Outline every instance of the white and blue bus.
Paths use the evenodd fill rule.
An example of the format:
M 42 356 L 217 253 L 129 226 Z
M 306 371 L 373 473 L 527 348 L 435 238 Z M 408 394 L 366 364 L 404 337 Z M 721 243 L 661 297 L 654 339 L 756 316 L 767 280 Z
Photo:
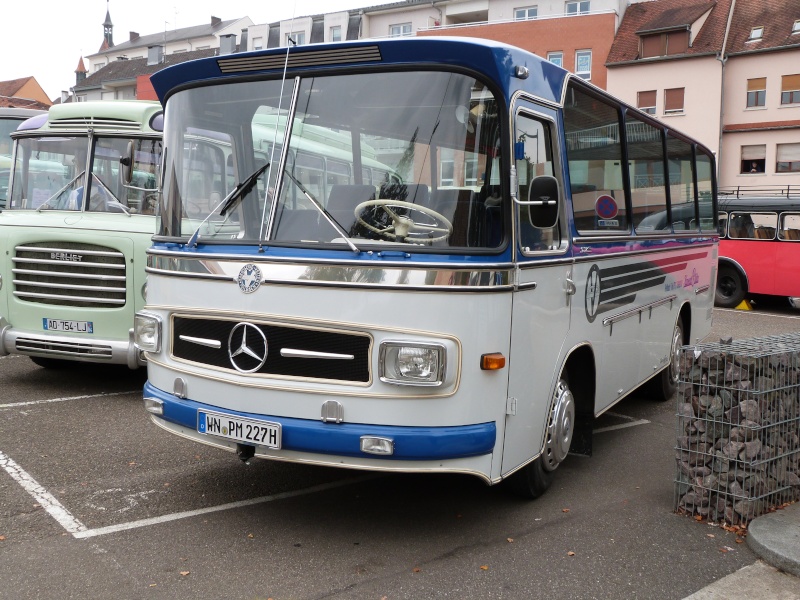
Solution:
M 148 256 L 148 304 L 136 316 L 135 341 L 148 358 L 144 405 L 157 425 L 174 434 L 250 457 L 379 471 L 468 473 L 492 484 L 508 479 L 525 496 L 541 495 L 570 451 L 590 454 L 592 420 L 645 383 L 656 398 L 668 399 L 676 388 L 679 347 L 710 332 L 718 250 L 714 157 L 706 147 L 541 58 L 514 47 L 488 41 L 426 38 L 315 45 L 216 57 L 173 66 L 151 77 L 165 109 L 163 186 L 158 229 Z M 193 177 L 199 166 L 208 179 L 205 216 L 188 216 Z M 214 189 L 214 174 L 229 173 L 231 189 Z M 193 151 L 200 131 L 209 142 L 207 150 Z M 667 214 L 657 228 L 648 215 Z

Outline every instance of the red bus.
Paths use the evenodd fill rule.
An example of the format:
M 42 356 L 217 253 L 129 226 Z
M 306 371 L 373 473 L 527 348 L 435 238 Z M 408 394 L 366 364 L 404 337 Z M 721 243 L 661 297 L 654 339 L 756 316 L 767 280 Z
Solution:
M 793 195 L 784 187 L 786 196 L 741 195 L 726 196 L 721 190 L 719 197 L 719 227 L 720 233 L 719 262 L 715 301 L 716 306 L 731 308 L 738 306 L 745 298 L 754 295 L 786 296 L 794 308 L 800 308 L 800 188 Z

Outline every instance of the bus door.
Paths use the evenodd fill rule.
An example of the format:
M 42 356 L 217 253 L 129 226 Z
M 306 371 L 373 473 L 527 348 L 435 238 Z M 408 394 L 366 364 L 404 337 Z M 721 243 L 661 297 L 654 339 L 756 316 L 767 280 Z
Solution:
M 511 344 L 509 363 L 509 381 L 502 469 L 504 475 L 527 461 L 540 451 L 551 401 L 557 381 L 564 344 L 570 325 L 573 285 L 571 280 L 573 261 L 569 240 L 558 138 L 554 111 L 520 101 L 516 109 L 514 139 L 514 157 L 518 181 L 517 196 L 520 203 L 514 206 L 515 236 L 518 270 L 518 285 L 513 297 Z M 533 207 L 522 203 L 538 198 L 538 184 L 552 177 L 558 184 L 558 215 L 555 227 L 541 227 L 533 213 Z

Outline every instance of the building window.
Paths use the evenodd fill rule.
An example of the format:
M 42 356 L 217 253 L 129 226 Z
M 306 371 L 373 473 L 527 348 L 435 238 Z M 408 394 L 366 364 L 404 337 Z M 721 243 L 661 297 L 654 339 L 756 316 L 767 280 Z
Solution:
M 253 50 L 261 50 L 263 47 L 263 38 L 261 37 L 254 37 L 253 40 Z
M 522 20 L 536 19 L 538 12 L 538 7 L 536 6 L 529 7 L 519 8 L 514 9 L 515 20 L 519 21 Z
M 589 50 L 576 51 L 575 70 L 575 74 L 580 77 L 586 80 L 591 80 L 592 52 Z
M 412 31 L 412 27 L 411 23 L 402 23 L 402 24 L 389 25 L 389 37 L 394 37 L 407 36 L 411 35 Z
M 330 27 L 330 42 L 337 42 L 341 41 L 341 26 Z
M 744 174 L 753 173 L 759 173 L 763 174 L 765 171 L 766 145 L 743 145 L 741 148 L 741 160 L 740 173 Z
M 747 41 L 754 41 L 759 40 L 763 38 L 764 26 L 760 26 L 758 27 L 753 27 L 750 32 L 750 35 Z
M 642 91 L 638 92 L 637 107 L 644 112 L 652 115 L 656 115 L 656 106 L 657 90 L 651 90 L 649 91 Z
M 784 75 L 782 79 L 781 105 L 796 104 L 800 104 L 800 74 L 795 74 L 793 75 Z
M 646 58 L 676 55 L 685 53 L 689 47 L 689 30 L 680 30 L 671 32 L 649 35 L 644 35 L 640 37 L 640 58 Z
M 760 107 L 765 107 L 766 89 L 766 78 L 747 79 L 747 108 Z
M 800 19 L 794 21 L 792 29 L 792 34 L 795 34 L 800 33 Z
M 776 153 L 777 159 L 776 168 L 776 172 L 781 173 L 800 173 L 800 143 L 791 143 L 789 144 L 778 144 Z
M 665 89 L 664 102 L 664 114 L 679 114 L 684 112 L 684 94 L 685 88 L 674 88 L 670 89 Z
M 455 164 L 453 159 L 443 159 L 440 164 L 440 178 L 439 185 L 443 187 L 453 186 L 454 182 Z
M 558 66 L 563 68 L 563 52 L 549 52 L 547 55 L 547 60 L 557 65 Z
M 286 40 L 285 45 L 288 46 L 294 45 L 298 46 L 301 45 L 305 45 L 306 39 L 305 32 L 293 32 L 289 34 L 286 34 Z
M 580 1 L 572 1 L 566 2 L 566 8 L 565 13 L 568 15 L 583 14 L 587 14 L 590 10 L 590 0 L 582 0 Z

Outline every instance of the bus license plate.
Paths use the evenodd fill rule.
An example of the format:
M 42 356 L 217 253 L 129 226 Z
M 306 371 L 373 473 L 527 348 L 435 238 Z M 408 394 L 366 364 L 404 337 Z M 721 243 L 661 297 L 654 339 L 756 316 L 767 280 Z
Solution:
M 261 445 L 275 449 L 281 449 L 281 425 L 277 423 L 259 421 L 234 417 L 227 415 L 198 411 L 198 432 L 200 433 L 253 444 Z
M 56 319 L 43 318 L 43 328 L 47 331 L 53 331 L 68 332 L 93 334 L 93 322 Z

